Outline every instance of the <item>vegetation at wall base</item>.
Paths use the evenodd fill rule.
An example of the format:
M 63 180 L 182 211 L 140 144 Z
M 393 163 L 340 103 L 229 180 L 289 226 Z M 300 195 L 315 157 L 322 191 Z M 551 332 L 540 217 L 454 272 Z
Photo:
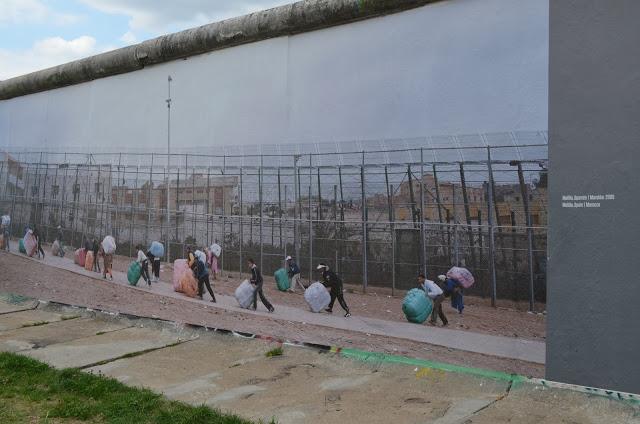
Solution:
M 32 422 L 46 423 L 73 422 L 126 424 L 136 423 L 171 424 L 185 423 L 250 424 L 247 420 L 203 406 L 194 407 L 180 402 L 168 400 L 161 395 L 146 389 L 128 387 L 114 379 L 93 375 L 74 369 L 57 370 L 41 362 L 24 356 L 8 353 L 0 353 L 0 422 L 6 424 Z

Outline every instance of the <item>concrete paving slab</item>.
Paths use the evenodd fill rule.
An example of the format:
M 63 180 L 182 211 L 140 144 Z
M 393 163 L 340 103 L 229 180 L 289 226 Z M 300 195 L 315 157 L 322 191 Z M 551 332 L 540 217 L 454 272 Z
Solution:
M 50 345 L 42 349 L 24 351 L 24 354 L 47 363 L 58 368 L 80 368 L 101 362 L 115 359 L 123 356 L 169 346 L 182 341 L 174 332 L 135 327 L 122 330 L 84 338 L 62 343 Z
M 70 320 L 54 322 L 46 325 L 16 329 L 4 332 L 0 332 L 0 351 L 15 352 L 33 349 L 41 349 L 50 345 L 67 342 L 78 339 L 93 336 L 123 329 L 131 327 L 131 325 L 123 322 L 114 321 L 110 322 L 88 318 L 78 318 Z
M 389 336 L 461 350 L 494 356 L 520 360 L 540 364 L 545 364 L 545 343 L 541 342 L 434 327 L 430 327 L 408 323 L 402 323 L 372 318 L 353 316 L 347 320 L 339 314 L 313 313 L 307 310 L 275 304 L 275 313 L 268 316 L 278 319 L 305 323 L 375 335 Z M 141 285 L 134 289 L 152 292 L 161 295 L 193 302 L 200 302 L 212 308 L 220 308 L 231 311 L 260 315 L 267 315 L 266 311 L 248 311 L 239 307 L 234 297 L 216 294 L 217 304 L 185 297 L 173 291 L 171 284 L 162 282 L 153 284 L 151 288 Z M 48 255 L 42 263 L 62 269 L 96 279 L 97 274 L 75 265 L 72 260 Z M 128 285 L 125 273 L 113 271 L 113 275 L 115 284 Z
M 63 319 L 72 317 L 72 315 L 65 315 L 58 313 L 34 309 L 32 310 L 27 310 L 0 315 L 0 333 L 10 330 L 21 328 L 26 328 L 34 326 L 42 325 L 63 320 Z
M 36 308 L 38 304 L 38 300 L 27 298 L 22 296 L 18 296 L 6 293 L 0 293 L 0 315 L 14 312 L 28 310 Z
M 194 404 L 204 404 L 234 412 L 254 420 L 276 417 L 279 423 L 363 422 L 376 423 L 400 422 L 405 423 L 424 423 L 440 418 L 457 403 L 469 398 L 482 398 L 493 402 L 505 393 L 508 383 L 456 374 L 402 366 L 381 364 L 371 365 L 312 350 L 285 346 L 283 357 L 266 358 L 264 354 L 275 344 L 208 333 L 194 341 L 148 353 L 142 356 L 123 359 L 86 370 L 110 376 L 132 385 L 144 386 L 163 393 L 168 397 Z M 382 404 L 385 408 L 371 408 Z
M 640 424 L 640 405 L 622 402 L 603 397 L 565 390 L 555 389 L 527 383 L 523 383 L 513 387 L 506 397 L 473 415 L 472 424 L 491 424 L 505 422 L 528 424 L 595 424 L 599 423 L 616 424 Z

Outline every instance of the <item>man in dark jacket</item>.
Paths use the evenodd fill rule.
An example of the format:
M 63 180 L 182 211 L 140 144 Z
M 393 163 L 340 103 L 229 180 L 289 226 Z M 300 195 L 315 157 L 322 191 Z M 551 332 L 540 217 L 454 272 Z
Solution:
M 345 311 L 345 317 L 350 317 L 351 315 L 343 295 L 343 285 L 341 280 L 335 272 L 331 271 L 327 265 L 321 262 L 316 269 L 322 271 L 323 284 L 330 289 L 331 301 L 326 311 L 332 314 L 332 310 L 335 300 L 337 298 L 341 306 Z
M 212 299 L 211 302 L 215 303 L 216 299 L 210 284 L 208 268 L 204 262 L 197 258 L 196 259 L 195 269 L 194 273 L 198 281 L 198 298 L 202 299 L 204 288 L 205 285 Z
M 100 244 L 96 238 L 94 236 L 93 241 L 92 249 L 94 257 L 94 271 L 100 273 L 101 271 L 99 263 L 99 258 Z
M 259 269 L 252 258 L 247 261 L 252 274 L 250 281 L 256 288 L 253 295 L 253 300 L 251 306 L 253 310 L 257 310 L 257 300 L 258 294 L 262 302 L 267 309 L 270 313 L 274 312 L 274 308 L 266 298 L 263 292 L 263 278 Z
M 299 267 L 296 263 L 291 256 L 287 256 L 286 261 L 288 274 L 290 281 L 290 285 L 289 292 L 294 293 L 297 285 L 301 287 L 303 292 L 307 289 L 304 286 L 301 281 L 301 272 Z

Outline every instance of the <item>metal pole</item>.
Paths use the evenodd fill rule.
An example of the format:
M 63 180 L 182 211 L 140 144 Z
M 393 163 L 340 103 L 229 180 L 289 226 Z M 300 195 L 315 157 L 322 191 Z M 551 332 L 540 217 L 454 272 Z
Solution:
M 494 308 L 496 305 L 496 299 L 497 295 L 496 290 L 496 281 L 495 258 L 495 243 L 494 236 L 493 217 L 491 205 L 493 204 L 493 197 L 494 183 L 491 156 L 491 151 L 490 146 L 487 146 L 487 163 L 489 175 L 489 183 L 487 187 L 488 209 L 489 242 L 489 263 L 491 282 L 491 304 Z
M 309 281 L 311 282 L 313 279 L 313 227 L 311 207 L 312 207 L 312 161 L 313 157 L 310 153 L 309 158 L 309 179 L 308 202 L 308 206 L 309 210 L 308 214 L 309 224 Z
M 225 186 L 223 183 L 223 201 L 222 210 L 223 214 L 222 219 L 222 235 L 221 240 L 223 251 L 221 259 L 221 274 L 225 269 L 226 235 L 226 208 L 227 204 L 226 199 Z M 223 167 L 222 174 L 225 175 L 226 180 L 226 156 L 223 156 Z M 230 210 L 232 216 L 234 211 Z M 229 232 L 232 234 L 232 231 Z
M 517 304 L 519 301 L 519 292 L 517 274 L 517 235 L 516 222 L 515 211 L 511 209 L 510 213 L 511 227 L 512 253 L 512 274 L 511 281 L 513 288 L 513 299 Z
M 277 172 L 278 197 L 278 205 L 279 227 L 279 246 L 282 250 L 282 219 L 283 215 L 282 210 L 281 187 L 281 174 L 280 167 L 278 167 Z M 286 185 L 285 187 L 285 200 L 286 198 Z M 285 254 L 286 257 L 286 251 Z
M 341 233 L 344 237 L 345 231 L 345 227 L 344 204 L 343 185 L 341 168 L 339 165 L 338 169 L 339 177 L 340 203 L 340 215 L 341 229 Z M 341 264 L 344 253 L 344 238 L 340 245 L 340 255 L 339 253 L 340 262 L 336 264 L 336 268 L 337 272 L 341 272 Z
M 263 208 L 264 210 L 263 203 L 262 180 L 263 164 L 263 155 L 261 155 L 260 160 L 260 166 L 258 174 L 258 179 L 259 201 L 259 205 L 260 209 L 259 214 L 260 223 L 259 227 L 260 233 L 259 239 L 260 245 L 260 269 L 264 271 L 263 260 Z
M 392 287 L 392 297 L 395 293 L 395 234 L 393 212 L 393 202 L 392 198 L 393 194 L 393 186 L 389 185 L 388 169 L 385 165 L 385 184 L 387 193 L 388 213 L 389 225 L 391 233 L 392 256 L 391 261 Z
M 210 232 L 210 225 L 209 220 L 212 219 L 210 208 L 210 179 L 211 169 L 209 166 L 207 169 L 207 193 L 206 206 L 205 210 L 206 212 L 205 216 L 206 232 L 206 240 L 207 240 L 206 244 L 208 247 L 211 243 Z M 224 200 L 224 182 L 222 185 L 223 195 Z M 215 195 L 214 198 L 215 201 Z
M 518 171 L 519 181 L 524 208 L 525 217 L 527 229 L 527 241 L 528 259 L 529 281 L 529 311 L 534 311 L 535 296 L 534 289 L 534 273 L 533 264 L 534 260 L 533 255 L 533 231 L 531 219 L 527 186 L 526 186 L 523 173 L 522 164 L 518 161 Z
M 313 281 L 313 221 L 311 212 L 312 200 L 312 188 L 310 184 L 308 187 L 308 206 L 309 210 L 308 214 L 309 226 L 309 281 Z M 311 167 L 309 171 L 311 174 Z
M 322 205 L 321 188 L 321 184 L 320 167 L 318 167 L 317 172 L 317 177 L 318 197 L 318 210 L 317 215 L 319 220 L 322 221 L 323 219 Z
M 482 228 L 482 211 L 478 208 L 477 215 L 478 230 L 479 242 L 479 262 L 480 266 L 483 266 L 484 260 L 484 241 L 483 243 L 484 236 Z M 486 278 L 482 278 L 482 298 L 486 298 Z
M 367 212 L 365 184 L 364 157 L 364 151 L 361 169 L 361 193 L 362 215 L 362 227 L 363 231 L 362 238 L 363 248 L 362 246 L 363 258 L 363 266 L 362 270 L 363 280 L 363 292 L 366 292 L 368 284 L 367 265 L 368 254 L 367 235 Z
M 167 236 L 166 243 L 167 255 L 166 259 L 168 265 L 170 262 L 170 235 L 169 235 L 171 226 L 170 221 L 170 178 L 171 139 L 171 86 L 172 78 L 169 74 L 167 78 L 168 88 L 168 96 L 166 100 L 167 108 L 167 164 L 166 173 L 167 177 L 166 184 L 166 214 Z
M 294 159 L 294 217 L 294 250 L 297 262 L 301 261 L 300 252 L 301 240 L 300 240 L 299 217 L 301 213 L 300 208 L 300 188 L 299 183 L 300 183 L 298 163 L 299 156 L 295 154 Z
M 424 222 L 425 216 L 424 212 L 425 208 L 424 183 L 424 156 L 423 154 L 424 150 L 422 147 L 420 150 L 420 158 L 421 162 L 420 167 L 420 199 L 421 203 L 420 214 L 420 223 L 421 245 L 421 253 L 422 259 L 421 263 L 422 267 L 422 271 L 427 275 L 427 265 L 426 242 L 426 238 Z
M 459 248 L 458 231 L 457 208 L 456 195 L 455 184 L 452 184 L 452 205 L 453 213 L 454 235 L 454 252 L 455 266 L 460 266 L 459 255 Z
M 243 263 L 243 239 L 244 235 L 243 228 L 244 230 L 243 219 L 243 171 L 241 166 L 240 168 L 240 212 L 239 223 L 240 231 L 239 244 L 240 242 L 239 249 L 239 267 L 240 277 L 242 277 Z
M 333 205 L 333 209 L 334 231 L 334 258 L 335 256 L 334 263 L 337 268 L 338 258 L 338 222 L 337 201 L 338 203 L 337 196 L 337 185 L 334 185 L 333 188 L 334 197 Z
M 116 188 L 115 221 L 114 236 L 118 243 L 120 242 L 119 237 L 119 197 L 121 196 L 120 179 L 120 170 L 122 154 L 120 152 L 119 156 L 116 177 Z M 65 170 L 65 181 L 66 179 L 66 168 Z
M 466 222 L 468 227 L 467 230 L 469 240 L 469 244 L 471 251 L 472 262 L 474 270 L 477 270 L 478 266 L 476 257 L 475 246 L 474 233 L 471 220 L 469 196 L 468 195 L 465 174 L 464 166 L 462 162 L 459 165 L 460 169 L 460 173 L 463 196 L 464 207 Z
M 437 207 L 439 224 L 440 232 L 442 240 L 443 252 L 444 254 L 444 247 L 446 244 L 449 252 L 449 248 L 446 239 L 445 232 L 443 229 L 443 216 L 441 199 L 439 183 L 437 172 L 436 164 L 433 164 L 432 166 L 436 196 Z M 447 227 L 447 235 L 448 233 L 448 225 Z M 450 252 L 449 255 L 450 258 Z
M 153 175 L 154 155 L 152 152 L 151 157 L 151 165 L 149 173 L 149 181 L 148 186 L 146 203 L 147 211 L 147 221 L 145 239 L 145 244 L 149 245 L 149 237 L 151 221 L 151 201 L 152 193 Z

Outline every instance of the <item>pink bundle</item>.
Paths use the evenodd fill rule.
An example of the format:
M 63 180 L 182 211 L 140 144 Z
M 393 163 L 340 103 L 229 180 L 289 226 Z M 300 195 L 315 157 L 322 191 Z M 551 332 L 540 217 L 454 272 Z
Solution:
M 473 275 L 466 268 L 458 267 L 453 267 L 447 272 L 446 277 L 457 281 L 465 288 L 471 287 L 475 282 Z

